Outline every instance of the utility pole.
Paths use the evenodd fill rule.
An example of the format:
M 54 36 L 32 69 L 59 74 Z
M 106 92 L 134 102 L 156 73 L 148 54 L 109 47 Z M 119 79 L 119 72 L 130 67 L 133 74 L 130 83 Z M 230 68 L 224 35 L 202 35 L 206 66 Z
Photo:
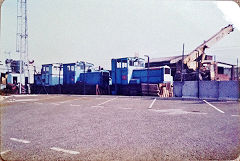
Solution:
M 61 80 L 60 82 L 61 78 L 60 80 L 61 75 L 61 71 L 63 67 L 63 64 L 61 63 L 59 63 L 59 94 L 61 94 Z
M 239 83 L 239 70 L 238 61 L 238 57 L 237 59 L 237 80 Z
M 184 65 L 183 67 L 184 55 L 184 42 L 183 44 L 182 57 L 181 70 L 181 83 L 183 80 L 183 72 L 184 68 L 183 70 Z
M 147 74 L 147 78 L 148 92 L 148 96 L 149 94 L 149 67 L 150 69 L 149 56 L 147 55 L 143 55 L 148 58 L 148 63 Z
M 199 51 L 198 50 L 194 50 L 197 52 L 196 55 L 197 61 L 196 62 L 197 72 L 197 76 L 198 90 L 198 99 L 200 95 L 200 90 L 199 85 L 200 87 L 199 82 L 199 76 L 200 72 L 199 71 L 199 65 L 200 67 L 199 63 L 200 65 L 199 60 Z
M 24 82 L 27 83 L 29 83 L 30 78 L 29 67 L 28 48 L 28 34 L 27 15 L 27 0 L 17 0 L 17 25 L 16 44 L 16 52 L 19 54 L 20 58 L 20 85 L 19 94 L 23 93 L 22 92 L 21 85 L 22 87 L 22 74 L 24 78 L 25 81 L 26 71 L 28 80 Z
M 85 71 L 86 67 L 86 63 L 84 62 L 83 61 L 84 65 L 83 63 L 84 67 L 84 71 L 83 84 L 83 94 L 85 95 L 86 94 L 85 91 L 85 82 L 86 72 Z

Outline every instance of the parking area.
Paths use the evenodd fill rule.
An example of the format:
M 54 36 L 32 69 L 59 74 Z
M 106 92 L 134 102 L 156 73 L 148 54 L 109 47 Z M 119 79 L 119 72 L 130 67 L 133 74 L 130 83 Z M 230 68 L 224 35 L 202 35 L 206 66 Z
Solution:
M 1 113 L 1 156 L 3 160 L 113 160 L 213 160 L 232 160 L 237 158 L 240 153 L 240 109 L 239 102 L 233 101 L 186 100 L 164 99 L 153 97 L 104 96 L 62 95 L 23 95 L 19 96 L 11 96 L 3 100 L 0 105 Z

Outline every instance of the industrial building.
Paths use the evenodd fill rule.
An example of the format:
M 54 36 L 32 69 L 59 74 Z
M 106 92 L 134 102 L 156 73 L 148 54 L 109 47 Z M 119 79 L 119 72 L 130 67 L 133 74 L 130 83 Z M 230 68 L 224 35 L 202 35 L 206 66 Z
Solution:
M 6 88 L 7 83 L 8 84 L 12 86 L 18 86 L 19 89 L 21 83 L 22 92 L 25 93 L 29 93 L 30 91 L 29 84 L 33 84 L 34 82 L 34 69 L 33 65 L 30 64 L 28 67 L 28 70 L 23 70 L 24 67 L 25 69 L 24 63 L 23 61 L 10 59 L 6 59 L 5 62 L 1 63 L 0 69 L 1 79 L 0 84 L 2 89 Z M 20 72 L 20 66 L 22 66 L 22 72 Z
M 236 77 L 235 72 L 235 66 L 230 64 L 219 62 L 215 60 L 213 60 L 213 56 L 207 55 L 206 56 L 205 50 L 210 47 L 229 34 L 234 31 L 234 29 L 232 25 L 228 25 L 215 34 L 207 40 L 205 41 L 197 47 L 192 51 L 186 55 L 184 55 L 184 44 L 183 47 L 183 51 L 182 55 L 178 56 L 169 57 L 149 60 L 150 67 L 151 66 L 160 66 L 167 65 L 171 67 L 172 71 L 172 76 L 174 77 L 174 81 L 187 81 L 204 80 L 208 81 L 209 80 L 219 80 L 217 81 L 224 80 L 235 80 Z M 230 66 L 231 70 L 231 74 L 227 73 L 227 68 L 225 72 L 224 71 L 225 69 L 221 66 L 219 65 L 225 65 Z
M 149 60 L 150 67 L 159 67 L 167 65 L 168 66 L 171 68 L 171 74 L 173 77 L 174 81 L 178 81 L 182 78 L 179 77 L 182 71 L 182 75 L 183 74 L 186 73 L 186 69 L 184 69 L 182 70 L 182 59 L 186 58 L 188 56 L 184 56 L 180 55 L 179 56 L 163 57 L 157 58 L 153 58 Z M 206 55 L 205 57 L 205 61 L 213 62 L 214 66 L 215 76 L 215 80 L 222 81 L 233 80 L 237 80 L 237 70 L 236 65 L 231 64 L 223 62 L 218 62 L 213 60 L 213 56 L 209 55 Z M 205 78 L 210 81 L 210 77 L 207 78 L 207 75 Z M 147 67 L 147 62 L 145 62 L 145 63 Z

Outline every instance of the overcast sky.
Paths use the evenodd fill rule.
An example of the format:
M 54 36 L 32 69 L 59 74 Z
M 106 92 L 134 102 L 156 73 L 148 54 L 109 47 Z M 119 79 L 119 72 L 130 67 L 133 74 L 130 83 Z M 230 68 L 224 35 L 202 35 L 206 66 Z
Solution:
M 236 3 L 229 1 L 187 1 L 141 0 L 61 0 L 28 0 L 28 13 L 29 51 L 30 59 L 33 59 L 37 65 L 49 63 L 61 62 L 66 63 L 66 62 L 87 61 L 104 67 L 109 69 L 110 65 L 111 59 L 120 57 L 133 56 L 137 53 L 142 57 L 146 54 L 153 58 L 178 55 L 182 54 L 182 44 L 185 43 L 186 54 L 193 50 L 205 40 L 207 40 L 221 29 L 229 24 L 233 24 L 235 28 L 233 32 L 218 42 L 211 48 L 206 50 L 206 54 L 216 55 L 217 60 L 229 63 L 236 64 L 237 56 L 240 60 L 240 9 Z M 4 52 L 9 50 L 12 54 L 12 58 L 16 58 L 15 48 L 16 44 L 16 0 L 6 0 L 2 7 L 2 46 L 1 59 L 7 56 Z

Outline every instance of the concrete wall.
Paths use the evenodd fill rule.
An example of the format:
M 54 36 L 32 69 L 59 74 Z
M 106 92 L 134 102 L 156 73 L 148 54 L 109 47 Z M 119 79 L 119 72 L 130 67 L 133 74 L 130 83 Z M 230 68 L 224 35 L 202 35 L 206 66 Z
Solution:
M 220 82 L 219 83 L 219 99 L 222 100 L 227 100 L 238 99 L 239 97 L 239 83 L 236 81 L 222 81 Z
M 174 98 L 175 97 L 182 97 L 182 87 L 184 82 L 182 82 L 174 81 L 173 84 L 174 89 L 173 87 Z
M 219 94 L 219 82 L 217 81 L 200 81 L 199 84 L 199 97 L 204 99 L 211 98 L 218 98 Z
M 239 85 L 237 81 L 199 81 L 199 85 L 197 81 L 193 81 L 177 82 L 175 80 L 173 89 L 174 95 L 175 97 L 192 98 L 198 98 L 198 97 L 202 99 L 209 99 L 228 100 L 238 100 L 239 96 Z
M 186 81 L 183 83 L 182 92 L 182 97 L 193 98 L 197 98 L 198 96 L 198 82 L 196 81 Z

